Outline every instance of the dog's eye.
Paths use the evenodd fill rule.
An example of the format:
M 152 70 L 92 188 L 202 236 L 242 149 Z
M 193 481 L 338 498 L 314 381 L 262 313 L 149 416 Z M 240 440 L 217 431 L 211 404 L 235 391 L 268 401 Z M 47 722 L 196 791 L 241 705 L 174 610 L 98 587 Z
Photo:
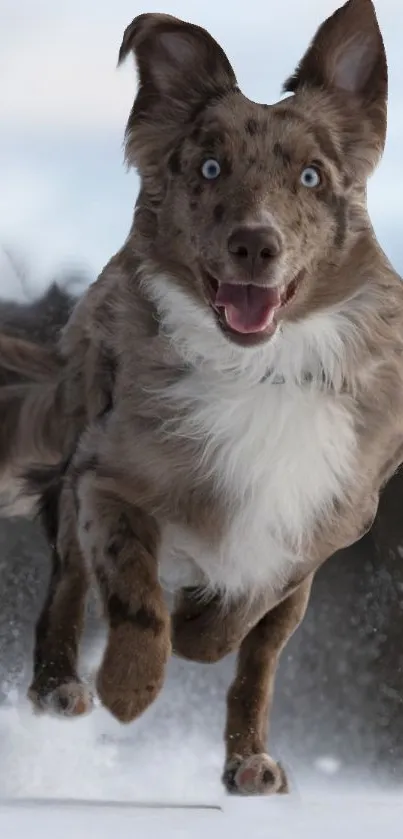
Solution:
M 303 186 L 310 188 L 314 188 L 318 186 L 321 182 L 321 177 L 319 172 L 317 168 L 313 166 L 309 166 L 304 168 L 301 173 L 300 180 Z
M 208 159 L 202 164 L 201 170 L 202 176 L 206 179 L 211 180 L 216 179 L 220 175 L 221 169 L 219 163 L 214 159 Z

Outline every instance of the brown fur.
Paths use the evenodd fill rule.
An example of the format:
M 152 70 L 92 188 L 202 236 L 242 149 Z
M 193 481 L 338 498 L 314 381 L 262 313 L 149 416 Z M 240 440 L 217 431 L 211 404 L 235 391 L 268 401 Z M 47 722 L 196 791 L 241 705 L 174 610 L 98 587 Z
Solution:
M 30 474 L 37 494 L 54 481 L 63 487 L 53 516 L 60 519 L 56 550 L 65 570 L 54 580 L 37 639 L 37 658 L 32 694 L 39 705 L 50 698 L 63 707 L 67 683 L 74 694 L 68 713 L 87 709 L 89 702 L 76 678 L 76 656 L 86 584 L 77 582 L 91 571 L 101 588 L 110 637 L 97 679 L 102 702 L 122 721 L 134 719 L 150 704 L 162 686 L 171 642 L 176 653 L 199 661 L 215 661 L 239 647 L 237 675 L 228 697 L 224 782 L 230 791 L 247 794 L 285 791 L 288 785 L 283 770 L 265 754 L 268 716 L 279 654 L 303 617 L 314 572 L 333 552 L 356 541 L 372 525 L 380 489 L 402 460 L 403 374 L 403 287 L 378 245 L 366 210 L 366 181 L 381 158 L 386 132 L 387 69 L 382 39 L 370 0 L 349 0 L 320 30 L 286 89 L 294 94 L 271 107 L 250 102 L 240 91 L 225 53 L 204 30 L 165 15 L 141 15 L 126 29 L 119 60 L 133 52 L 139 71 L 139 90 L 127 126 L 127 161 L 138 169 L 142 185 L 128 241 L 76 306 L 58 348 L 63 362 L 55 380 L 34 390 L 39 412 L 33 425 L 22 403 L 19 422 L 8 426 L 2 451 L 13 451 L 6 468 L 31 464 L 57 462 L 54 471 Z M 160 287 L 169 273 L 170 293 L 178 292 L 216 325 L 210 339 L 223 332 L 232 348 L 269 344 L 272 326 L 253 335 L 235 332 L 213 304 L 214 280 L 282 289 L 282 305 L 274 315 L 282 328 L 303 323 L 308 316 L 343 306 L 346 313 L 345 360 L 331 372 L 309 371 L 311 386 L 350 414 L 357 446 L 355 473 L 326 516 L 318 514 L 311 532 L 302 540 L 303 563 L 277 587 L 225 601 L 221 591 L 183 590 L 171 618 L 158 579 L 158 550 L 165 521 L 184 526 L 218 550 L 230 518 L 242 515 L 241 498 L 224 492 L 213 478 L 207 439 L 180 433 L 189 407 L 185 399 L 174 411 L 167 395 L 170 387 L 185 383 L 197 355 L 190 356 L 161 310 Z M 206 158 L 220 160 L 221 172 L 216 182 L 204 181 L 199 170 Z M 320 181 L 314 188 L 301 188 L 300 175 L 305 166 L 314 166 Z M 235 361 L 222 378 L 237 374 Z M 10 414 L 17 411 L 10 398 Z

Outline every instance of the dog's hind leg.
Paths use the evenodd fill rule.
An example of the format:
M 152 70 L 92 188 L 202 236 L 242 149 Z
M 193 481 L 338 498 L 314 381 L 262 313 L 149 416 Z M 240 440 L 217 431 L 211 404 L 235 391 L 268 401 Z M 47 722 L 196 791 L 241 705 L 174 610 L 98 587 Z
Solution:
M 237 673 L 227 696 L 226 753 L 223 782 L 228 792 L 241 795 L 266 795 L 288 792 L 288 786 L 284 769 L 266 753 L 269 721 L 278 661 L 281 652 L 304 617 L 309 598 L 312 581 L 311 575 L 280 603 L 268 610 L 271 595 L 261 597 L 251 604 L 245 599 L 226 607 L 218 594 L 205 604 L 190 590 L 183 590 L 172 619 L 174 652 L 187 659 L 202 662 L 216 662 L 238 649 Z
M 52 549 L 52 571 L 46 600 L 36 627 L 36 640 L 34 652 L 34 667 L 33 678 L 28 695 L 36 709 L 65 716 L 78 716 L 92 709 L 92 695 L 88 688 L 81 682 L 77 672 L 79 643 L 83 627 L 89 579 L 77 536 L 77 523 L 73 492 L 67 480 L 60 477 L 58 488 L 52 485 L 42 498 L 42 522 Z
M 225 735 L 226 757 L 223 780 L 228 792 L 243 795 L 266 795 L 288 792 L 288 782 L 283 768 L 266 754 L 269 724 L 277 666 L 281 652 L 303 619 L 308 604 L 312 580 L 312 575 L 290 595 L 262 618 L 243 640 L 239 650 L 236 675 L 228 693 L 227 702 L 227 719 Z

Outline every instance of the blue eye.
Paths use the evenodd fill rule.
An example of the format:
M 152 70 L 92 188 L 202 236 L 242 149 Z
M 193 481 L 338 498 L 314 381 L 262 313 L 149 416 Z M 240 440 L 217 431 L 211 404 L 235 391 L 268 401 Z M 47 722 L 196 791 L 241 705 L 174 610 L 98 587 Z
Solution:
M 201 173 L 204 178 L 209 180 L 213 180 L 219 177 L 221 170 L 219 163 L 214 159 L 207 159 L 203 164 L 201 168 Z
M 303 185 L 308 188 L 314 188 L 318 186 L 321 182 L 321 178 L 319 172 L 316 167 L 310 166 L 303 169 L 301 173 L 300 180 Z

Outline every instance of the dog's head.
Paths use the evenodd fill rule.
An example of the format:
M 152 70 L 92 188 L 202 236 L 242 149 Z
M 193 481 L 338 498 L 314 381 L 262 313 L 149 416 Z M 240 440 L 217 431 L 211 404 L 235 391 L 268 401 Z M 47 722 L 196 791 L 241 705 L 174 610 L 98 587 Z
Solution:
M 222 49 L 205 30 L 167 15 L 145 14 L 136 18 L 126 30 L 120 52 L 120 62 L 133 51 L 139 74 L 139 90 L 128 121 L 126 150 L 128 163 L 136 167 L 142 180 L 136 225 L 150 258 L 184 291 L 205 308 L 230 340 L 243 345 L 255 345 L 270 339 L 281 320 L 301 318 L 305 312 L 337 304 L 353 291 L 334 279 L 334 268 L 343 264 L 357 240 L 369 226 L 366 210 L 366 182 L 382 155 L 386 130 L 387 68 L 383 43 L 371 0 L 350 0 L 322 25 L 294 74 L 283 87 L 288 96 L 272 106 L 253 103 L 240 92 L 233 69 Z

